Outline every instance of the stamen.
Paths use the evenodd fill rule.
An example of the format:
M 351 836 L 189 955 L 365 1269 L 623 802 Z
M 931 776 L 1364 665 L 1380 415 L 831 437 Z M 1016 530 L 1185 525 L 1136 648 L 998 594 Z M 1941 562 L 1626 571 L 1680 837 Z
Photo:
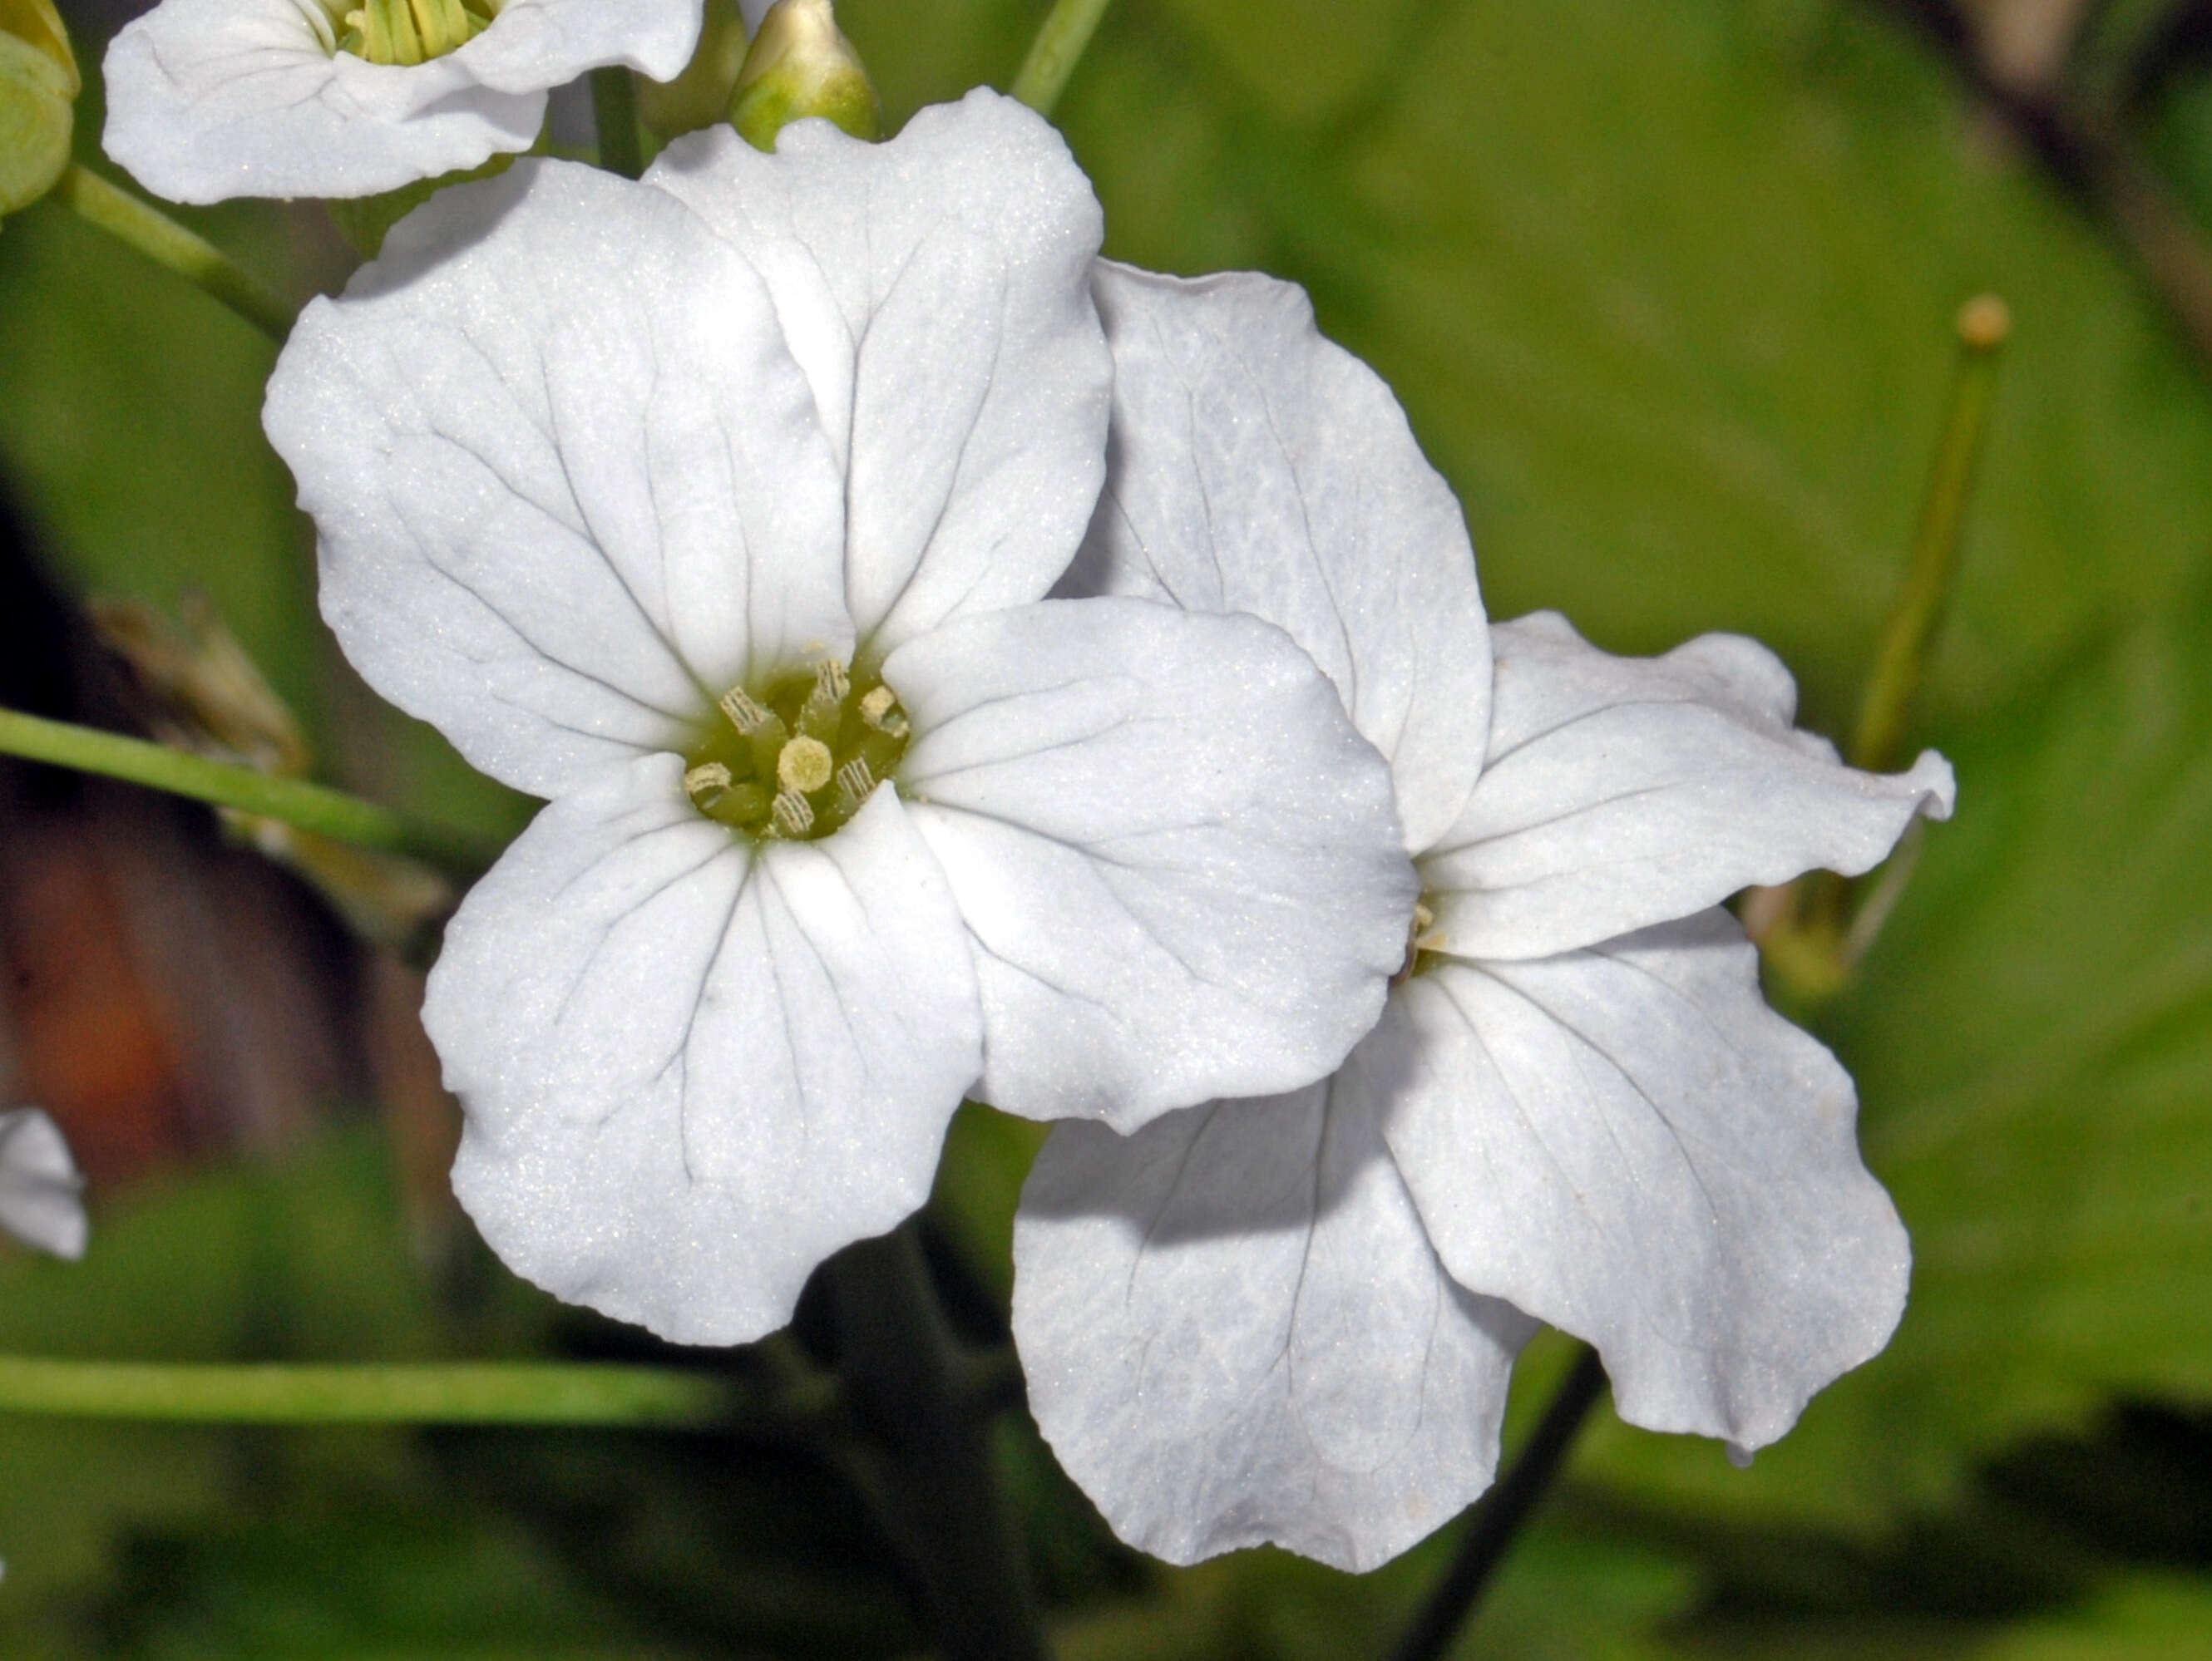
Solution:
M 499 12 L 498 0 L 364 0 L 362 4 L 343 15 L 345 33 L 335 39 L 335 47 L 383 65 L 412 66 L 457 50 L 485 29 Z
M 856 687 L 849 665 L 823 658 L 799 670 L 769 671 L 744 686 L 733 686 L 714 701 L 721 720 L 708 718 L 686 755 L 685 789 L 696 810 L 738 833 L 761 838 L 818 839 L 834 834 L 856 817 L 880 785 L 896 777 L 913 730 L 893 688 L 868 680 Z M 371 0 L 371 3 L 428 6 L 448 0 Z
M 727 766 L 717 761 L 709 761 L 692 767 L 685 773 L 684 783 L 688 795 L 702 808 L 711 805 L 712 802 L 727 791 L 732 782 L 732 776 Z
M 804 796 L 787 790 L 775 797 L 771 809 L 775 825 L 787 835 L 793 837 L 802 836 L 813 827 L 814 810 Z
M 910 730 L 907 718 L 897 708 L 897 699 L 888 686 L 878 685 L 864 696 L 860 702 L 860 712 L 863 724 L 895 738 L 904 739 Z
M 830 782 L 834 770 L 833 755 L 828 745 L 811 737 L 802 736 L 792 738 L 783 747 L 776 760 L 776 777 L 786 791 L 805 793 L 819 790 Z
M 770 711 L 753 699 L 741 688 L 732 688 L 720 699 L 719 706 L 739 733 L 750 736 L 776 718 Z
M 799 730 L 810 737 L 826 743 L 834 743 L 842 723 L 843 701 L 850 689 L 849 679 L 842 665 L 827 658 L 817 664 L 815 682 L 796 718 Z
M 1413 975 L 1422 953 L 1442 949 L 1445 937 L 1433 927 L 1436 918 L 1434 911 L 1425 903 L 1417 901 L 1413 916 L 1405 956 L 1399 970 L 1392 978 L 1392 985 L 1401 984 Z

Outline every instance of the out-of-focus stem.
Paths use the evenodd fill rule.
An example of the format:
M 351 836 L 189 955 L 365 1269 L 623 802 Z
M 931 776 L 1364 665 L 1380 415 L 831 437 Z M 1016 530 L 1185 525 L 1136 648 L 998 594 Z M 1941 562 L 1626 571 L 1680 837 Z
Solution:
M 1056 0 L 1012 83 L 1012 95 L 1042 115 L 1049 117 L 1107 8 L 1109 0 Z
M 825 1264 L 849 1403 L 869 1440 L 854 1451 L 862 1460 L 866 1495 L 923 1589 L 943 1652 L 951 1661 L 1047 1661 L 1049 1654 L 1027 1570 L 996 1482 L 990 1458 L 991 1382 L 960 1348 L 945 1323 L 911 1225 L 883 1238 L 856 1243 Z
M 1603 1391 L 1606 1376 L 1595 1350 L 1585 1346 L 1546 1410 L 1545 1415 L 1504 1477 L 1473 1506 L 1467 1532 L 1454 1557 L 1395 1652 L 1394 1661 L 1438 1661 L 1446 1654 L 1518 1532 L 1561 1467 L 1584 1420 Z
M 464 832 L 414 821 L 387 808 L 318 784 L 283 778 L 126 736 L 0 708 L 0 753 L 100 774 L 277 821 L 343 843 L 415 857 L 459 875 L 472 876 L 486 869 L 500 852 L 498 845 Z
M 294 309 L 209 241 L 176 222 L 159 209 L 76 163 L 70 166 L 54 188 L 52 197 L 140 252 L 191 281 L 281 344 L 286 339 L 296 315 Z
M 635 85 L 630 71 L 620 64 L 592 70 L 590 76 L 600 167 L 632 179 L 641 177 L 646 164 Z
M 702 1373 L 636 1367 L 521 1363 L 442 1365 L 173 1365 L 0 1357 L 0 1414 L 240 1424 L 424 1423 L 707 1428 L 732 1423 L 738 1402 L 724 1381 Z
M 2002 299 L 1986 294 L 1966 302 L 1957 318 L 1959 345 L 1948 409 L 1915 536 L 1906 580 L 1892 609 L 1865 691 L 1849 755 L 1855 767 L 1884 772 L 1896 765 L 1914 700 L 1923 682 L 1936 633 L 1955 580 L 1966 517 L 1994 394 L 2002 347 L 2010 330 L 2010 315 Z

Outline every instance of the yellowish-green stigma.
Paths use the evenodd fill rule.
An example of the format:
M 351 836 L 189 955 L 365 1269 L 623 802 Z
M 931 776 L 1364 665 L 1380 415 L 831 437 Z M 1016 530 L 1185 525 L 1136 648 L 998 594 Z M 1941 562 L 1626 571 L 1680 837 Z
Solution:
M 850 821 L 879 782 L 890 777 L 907 747 L 912 729 L 890 688 L 874 677 L 857 681 L 846 664 L 825 658 L 809 669 L 774 678 L 757 691 L 737 687 L 724 694 L 686 759 L 685 788 L 696 807 L 708 817 L 755 837 L 809 840 L 828 835 Z
M 497 15 L 501 0 L 363 0 L 359 8 L 343 13 L 343 28 L 336 34 L 335 48 L 385 65 L 414 65 L 455 51 L 489 27 Z

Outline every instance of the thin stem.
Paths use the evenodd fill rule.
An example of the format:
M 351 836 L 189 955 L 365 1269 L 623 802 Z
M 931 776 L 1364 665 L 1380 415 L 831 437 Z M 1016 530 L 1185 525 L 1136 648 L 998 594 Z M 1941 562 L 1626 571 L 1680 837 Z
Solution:
M 192 282 L 280 344 L 288 337 L 296 311 L 209 241 L 174 221 L 159 209 L 78 164 L 72 164 L 54 189 L 52 197 L 149 258 Z
M 593 70 L 590 76 L 600 167 L 632 179 L 641 177 L 646 165 L 635 87 L 630 70 L 618 64 Z
M 1437 1661 L 1446 1654 L 1520 1529 L 1561 1466 L 1582 1424 L 1604 1389 L 1605 1373 L 1595 1350 L 1585 1346 L 1505 1476 L 1473 1507 L 1468 1530 L 1453 1560 L 1395 1652 L 1395 1661 Z
M 724 1381 L 698 1373 L 639 1367 L 520 1363 L 399 1366 L 166 1365 L 0 1357 L 0 1414 L 240 1424 L 421 1423 L 706 1428 L 730 1423 L 738 1403 Z
M 866 1460 L 864 1493 L 921 1585 L 945 1655 L 952 1661 L 1046 1661 L 1048 1652 L 1023 1555 L 1013 1535 L 990 1461 L 991 1403 L 979 1391 L 975 1368 L 945 1325 L 911 1225 L 883 1238 L 857 1243 L 825 1264 L 849 1399 L 878 1457 Z
M 1850 755 L 1855 767 L 1882 771 L 1894 765 L 1958 568 L 1965 519 L 1993 398 L 2001 348 L 2010 327 L 2004 304 L 1992 296 L 1982 296 L 1962 307 L 1958 324 L 1959 346 L 1948 409 L 1915 536 L 1906 581 L 1892 609 L 1863 699 Z
M 1109 0 L 1055 0 L 1012 86 L 1012 96 L 1048 118 L 1056 105 L 1107 8 Z
M 321 785 L 278 777 L 123 735 L 0 708 L 0 753 L 107 776 L 271 819 L 348 844 L 412 856 L 465 876 L 485 870 L 500 852 L 496 845 L 467 833 L 413 821 L 389 809 Z

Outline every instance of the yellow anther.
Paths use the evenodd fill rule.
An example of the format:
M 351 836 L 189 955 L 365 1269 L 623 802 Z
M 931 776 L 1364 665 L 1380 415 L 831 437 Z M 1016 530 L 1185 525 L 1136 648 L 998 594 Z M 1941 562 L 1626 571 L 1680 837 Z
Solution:
M 749 735 L 766 725 L 774 718 L 772 712 L 749 695 L 742 688 L 732 688 L 718 700 L 724 713 L 740 733 Z
M 896 697 L 887 686 L 878 685 L 864 695 L 860 705 L 860 712 L 863 724 L 873 729 L 882 730 L 886 718 L 896 706 Z
M 841 790 L 855 803 L 863 801 L 874 788 L 875 781 L 872 773 L 865 759 L 855 757 L 837 769 L 836 776 Z
M 684 783 L 686 791 L 694 800 L 706 805 L 702 799 L 715 797 L 726 791 L 732 783 L 732 775 L 727 766 L 717 761 L 709 761 L 692 767 L 685 773 Z
M 804 796 L 787 790 L 777 795 L 772 805 L 772 818 L 776 827 L 787 836 L 801 836 L 812 828 L 815 816 L 813 809 Z
M 805 793 L 819 790 L 830 782 L 834 771 L 833 755 L 828 745 L 815 738 L 802 736 L 793 738 L 783 746 L 776 760 L 776 777 L 785 791 Z

